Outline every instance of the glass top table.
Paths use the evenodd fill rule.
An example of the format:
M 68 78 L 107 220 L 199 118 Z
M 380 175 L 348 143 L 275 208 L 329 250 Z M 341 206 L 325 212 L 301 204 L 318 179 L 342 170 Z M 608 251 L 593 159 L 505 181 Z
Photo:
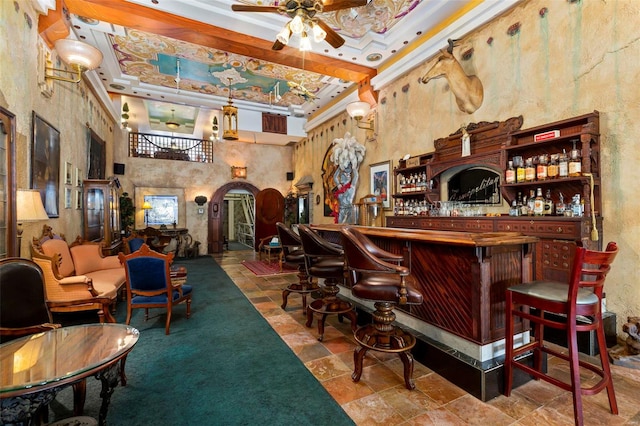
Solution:
M 2 421 L 6 423 L 8 413 L 6 409 L 11 398 L 23 398 L 38 406 L 33 406 L 28 409 L 34 412 L 41 404 L 50 402 L 41 395 L 48 394 L 52 400 L 59 389 L 93 375 L 103 381 L 103 388 L 110 388 L 111 394 L 117 383 L 117 363 L 130 352 L 138 340 L 140 331 L 127 325 L 110 323 L 81 325 L 61 328 L 20 338 L 0 345 L 0 399 L 2 399 Z M 103 398 L 104 417 L 106 417 L 106 406 Z M 106 374 L 107 370 L 114 370 L 115 373 Z M 101 409 L 101 423 L 103 423 L 103 410 Z

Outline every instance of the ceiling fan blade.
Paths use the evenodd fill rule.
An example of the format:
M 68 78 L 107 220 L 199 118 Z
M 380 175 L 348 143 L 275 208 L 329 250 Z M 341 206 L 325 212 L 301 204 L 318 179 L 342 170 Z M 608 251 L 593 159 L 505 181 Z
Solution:
M 343 9 L 365 6 L 368 2 L 368 0 L 323 0 L 323 12 L 328 12 Z
M 277 50 L 282 50 L 285 45 L 278 40 L 276 40 L 273 45 L 272 48 L 272 50 L 279 51 Z
M 345 40 L 329 26 L 325 22 L 318 18 L 316 22 L 326 33 L 325 41 L 327 41 L 333 48 L 338 48 L 344 44 Z
M 231 6 L 233 11 L 244 12 L 261 12 L 280 13 L 280 8 L 277 6 L 259 6 L 247 5 L 235 4 Z

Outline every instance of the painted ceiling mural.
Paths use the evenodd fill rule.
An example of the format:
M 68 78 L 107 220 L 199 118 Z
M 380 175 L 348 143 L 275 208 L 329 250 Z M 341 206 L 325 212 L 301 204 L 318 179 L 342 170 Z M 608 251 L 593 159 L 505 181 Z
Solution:
M 307 96 L 301 96 L 299 91 L 291 89 L 301 85 L 312 94 L 317 93 L 325 82 L 322 75 L 198 45 L 128 28 L 126 36 L 109 36 L 122 72 L 127 75 L 138 78 L 141 83 L 224 97 L 228 97 L 230 87 L 232 98 L 267 104 L 286 105 L 300 105 L 309 100 Z M 281 99 L 274 98 L 277 91 Z
M 329 12 L 318 15 L 332 28 L 341 34 L 352 38 L 359 39 L 363 37 L 369 31 L 380 34 L 384 34 L 400 21 L 401 19 L 414 9 L 423 0 L 372 0 L 365 6 L 349 9 L 344 9 L 333 12 Z M 240 0 L 240 2 L 248 5 L 277 6 L 283 2 L 278 0 L 270 1 L 265 1 L 259 0 L 255 1 L 245 0 Z

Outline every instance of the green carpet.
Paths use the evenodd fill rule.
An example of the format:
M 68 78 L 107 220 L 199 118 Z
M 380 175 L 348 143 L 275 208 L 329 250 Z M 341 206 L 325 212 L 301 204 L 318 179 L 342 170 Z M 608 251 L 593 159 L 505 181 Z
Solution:
M 186 308 L 182 304 L 174 308 L 169 337 L 164 334 L 165 315 L 159 310 L 152 310 L 148 321 L 144 322 L 144 309 L 135 310 L 130 324 L 140 330 L 140 339 L 127 358 L 126 369 L 128 383 L 126 387 L 117 386 L 112 397 L 107 418 L 108 425 L 302 425 L 354 425 L 351 420 L 257 311 L 211 257 L 177 261 L 188 268 L 188 281 L 194 288 L 191 319 L 186 319 Z M 71 416 L 73 392 L 68 388 L 60 392 L 51 406 L 50 421 Z M 85 414 L 98 419 L 100 384 L 96 379 L 88 378 Z M 119 322 L 124 322 L 126 306 L 120 301 L 116 316 Z

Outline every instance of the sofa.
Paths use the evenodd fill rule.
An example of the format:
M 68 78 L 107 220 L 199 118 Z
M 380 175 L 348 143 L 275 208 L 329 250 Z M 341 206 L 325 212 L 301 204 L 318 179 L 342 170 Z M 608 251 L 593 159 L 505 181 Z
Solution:
M 124 269 L 117 256 L 103 256 L 102 249 L 102 244 L 83 241 L 80 236 L 69 246 L 63 235 L 54 234 L 50 226 L 45 225 L 41 236 L 32 240 L 31 247 L 32 258 L 43 270 L 45 277 L 45 288 L 47 301 L 52 312 L 70 312 L 95 309 L 107 311 L 103 313 L 111 322 L 112 318 L 107 306 L 115 304 L 118 294 L 123 288 L 126 279 Z

